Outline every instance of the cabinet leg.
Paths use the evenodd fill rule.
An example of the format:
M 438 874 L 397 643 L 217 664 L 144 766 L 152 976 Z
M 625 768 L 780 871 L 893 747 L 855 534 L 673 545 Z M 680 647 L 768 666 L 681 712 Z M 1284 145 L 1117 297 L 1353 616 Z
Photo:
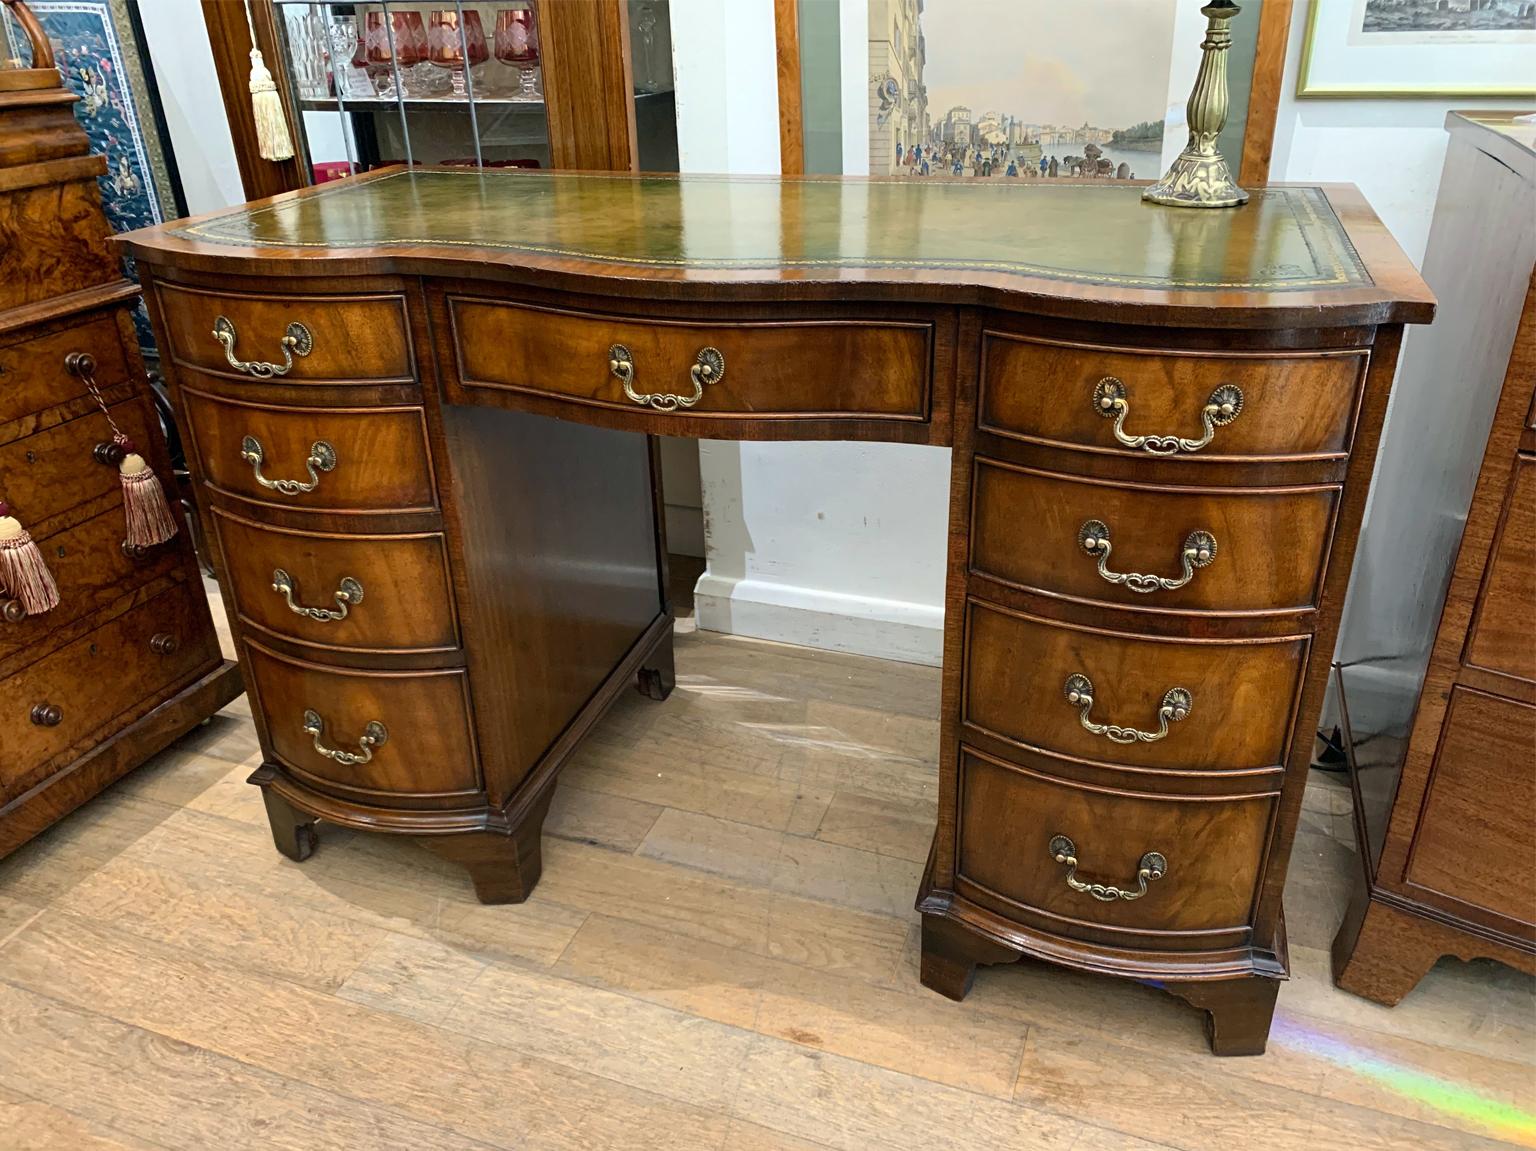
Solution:
M 487 904 L 522 903 L 531 894 L 541 874 L 541 830 L 553 793 L 552 785 L 511 833 L 484 831 L 451 835 L 419 837 L 418 842 L 439 856 L 467 869 L 479 902 Z
M 922 918 L 922 941 L 920 979 L 924 986 L 952 1000 L 963 1000 L 970 990 L 977 965 L 1007 963 L 1017 960 L 1019 955 L 1013 950 L 985 939 L 941 916 L 924 914 Z
M 1372 899 L 1363 885 L 1358 888 L 1332 945 L 1332 968 L 1334 983 L 1341 989 L 1386 1006 L 1394 1006 L 1408 994 L 1447 950 L 1436 937 L 1436 925 Z
M 277 774 L 273 768 L 263 765 L 248 778 L 248 782 L 260 787 L 268 820 L 276 849 L 283 855 L 297 862 L 305 861 L 314 851 L 317 841 L 315 829 L 316 817 L 297 809 L 269 786 Z
M 656 646 L 639 669 L 637 676 L 637 688 L 643 694 L 654 700 L 663 701 L 670 695 L 675 686 L 674 641 L 670 629 L 662 641 Z
M 1266 1047 L 1280 980 L 1256 975 L 1230 980 L 1171 982 L 1164 984 L 1165 989 L 1206 1013 L 1206 1034 L 1212 1053 L 1219 1056 L 1263 1055 Z

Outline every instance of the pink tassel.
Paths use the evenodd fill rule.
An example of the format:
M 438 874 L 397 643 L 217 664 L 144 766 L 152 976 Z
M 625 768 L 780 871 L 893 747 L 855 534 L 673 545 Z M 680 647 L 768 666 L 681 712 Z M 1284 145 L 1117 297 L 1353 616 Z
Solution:
M 177 534 L 178 526 L 170 510 L 161 483 L 142 456 L 133 451 L 132 442 L 121 438 L 119 442 L 129 451 L 120 464 L 120 479 L 123 490 L 126 525 L 126 542 L 130 547 L 147 548 L 166 542 Z
M 0 584 L 8 594 L 18 600 L 27 615 L 40 615 L 59 605 L 59 596 L 57 586 L 38 547 L 17 519 L 9 514 L 9 506 L 0 500 Z

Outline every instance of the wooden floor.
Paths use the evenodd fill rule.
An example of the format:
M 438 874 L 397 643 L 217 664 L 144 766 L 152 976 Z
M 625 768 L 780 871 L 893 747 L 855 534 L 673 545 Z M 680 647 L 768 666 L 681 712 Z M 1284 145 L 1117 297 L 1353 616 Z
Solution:
M 1199 1014 L 1150 988 L 1027 964 L 983 970 L 968 1001 L 954 1005 L 918 985 L 914 894 L 935 811 L 936 670 L 696 633 L 679 622 L 677 691 L 664 705 L 626 695 L 565 775 L 546 829 L 544 879 L 523 907 L 480 907 L 462 873 L 407 842 L 324 827 L 316 856 L 297 866 L 271 849 L 257 791 L 242 782 L 259 758 L 245 700 L 0 865 L 0 1148 L 371 1149 L 503 1148 L 934 1149 L 1367 1151 L 1536 1145 L 1536 1002 L 1531 981 L 1492 964 L 1443 962 L 1397 1010 L 1382 1009 L 1331 988 L 1326 951 L 1356 867 L 1345 790 L 1323 776 L 1310 788 L 1287 896 L 1294 979 L 1282 989 L 1268 1056 L 1218 1061 L 1205 1054 Z

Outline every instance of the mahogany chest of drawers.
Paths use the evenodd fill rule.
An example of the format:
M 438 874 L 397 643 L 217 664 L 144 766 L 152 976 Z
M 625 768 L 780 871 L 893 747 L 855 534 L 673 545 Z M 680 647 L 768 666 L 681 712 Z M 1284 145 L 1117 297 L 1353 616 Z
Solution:
M 1347 602 L 1336 680 L 1352 786 L 1361 871 L 1351 904 L 1333 945 L 1334 976 L 1340 987 L 1391 1005 L 1410 992 L 1441 956 L 1488 957 L 1536 973 L 1536 231 L 1536 127 L 1505 114 L 1452 114 L 1447 123 L 1451 138 L 1424 267 L 1446 304 L 1434 328 L 1414 332 L 1400 377 L 1371 513 L 1362 532 L 1362 563 Z
M 0 70 L 0 489 L 11 521 L 21 524 L 57 598 L 53 604 L 0 580 L 0 856 L 5 855 L 222 707 L 240 692 L 239 671 L 222 659 L 187 531 L 152 547 L 129 544 L 118 429 L 160 477 L 172 475 L 130 314 L 140 296 L 110 249 L 96 181 L 107 164 L 91 154 L 45 42 L 20 5 L 16 13 L 33 37 L 34 68 Z
M 522 900 L 539 877 L 538 829 L 561 763 L 626 683 L 664 699 L 673 679 L 653 436 L 898 440 L 953 448 L 938 825 L 922 891 L 924 983 L 959 998 L 976 964 L 1033 956 L 1161 984 L 1210 1012 L 1216 1051 L 1261 1051 L 1286 958 L 1281 894 L 1315 720 L 1403 323 L 1429 320 L 1432 299 L 1353 189 L 1269 188 L 1237 212 L 1182 212 L 1141 203 L 1137 189 L 862 182 L 453 173 L 378 173 L 127 239 L 152 281 L 151 300 L 231 599 L 266 761 L 258 773 L 279 849 L 304 859 L 318 820 L 407 835 L 467 866 L 483 900 Z M 841 220 L 883 223 L 845 233 Z

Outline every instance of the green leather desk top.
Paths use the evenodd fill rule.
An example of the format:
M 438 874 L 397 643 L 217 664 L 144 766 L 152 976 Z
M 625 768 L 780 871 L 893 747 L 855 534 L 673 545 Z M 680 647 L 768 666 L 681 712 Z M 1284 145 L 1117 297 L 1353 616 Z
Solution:
M 162 234 L 206 244 L 254 249 L 469 249 L 640 268 L 686 277 L 696 271 L 801 270 L 806 278 L 847 269 L 908 269 L 1024 276 L 1126 289 L 1228 289 L 1275 292 L 1370 286 L 1373 281 L 1322 188 L 1307 187 L 1256 189 L 1248 206 L 1225 210 L 1176 209 L 1144 203 L 1138 187 L 1119 184 L 1060 186 L 1018 179 L 894 181 L 693 176 L 675 177 L 430 169 L 348 181 L 160 230 Z

